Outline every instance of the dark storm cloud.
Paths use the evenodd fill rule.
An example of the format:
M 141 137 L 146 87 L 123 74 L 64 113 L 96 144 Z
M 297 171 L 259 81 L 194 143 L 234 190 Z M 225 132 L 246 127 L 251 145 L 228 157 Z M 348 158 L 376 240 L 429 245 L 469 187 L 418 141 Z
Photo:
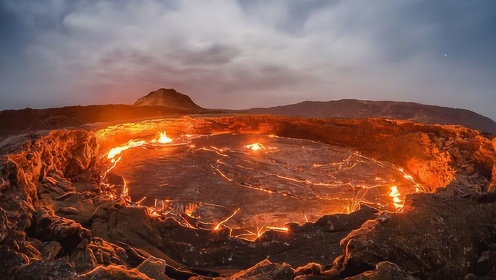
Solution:
M 468 108 L 496 118 L 493 108 L 495 103 L 496 45 L 496 2 L 486 1 L 332 1 L 321 0 L 301 1 L 292 0 L 184 1 L 134 0 L 112 1 L 84 0 L 65 1 L 61 0 L 0 0 L 0 108 L 36 107 L 99 103 L 130 103 L 148 92 L 161 87 L 173 87 L 189 95 L 202 106 L 240 108 L 280 105 L 307 100 L 327 100 L 343 98 L 357 98 L 379 100 L 401 100 Z

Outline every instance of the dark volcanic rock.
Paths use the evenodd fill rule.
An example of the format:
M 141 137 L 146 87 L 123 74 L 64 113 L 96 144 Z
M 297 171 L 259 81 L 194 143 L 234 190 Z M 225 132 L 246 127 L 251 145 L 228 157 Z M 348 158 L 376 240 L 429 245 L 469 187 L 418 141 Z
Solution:
M 165 257 L 161 250 L 164 242 L 158 227 L 153 218 L 148 215 L 148 210 L 143 207 L 137 208 L 125 207 L 123 208 L 114 208 L 109 210 L 108 217 L 108 232 L 107 232 L 109 239 L 115 242 L 123 242 L 135 247 L 140 248 L 156 256 Z
M 85 239 L 91 238 L 91 232 L 80 224 L 73 221 L 74 220 L 66 219 L 61 217 L 51 216 L 49 223 L 49 228 L 52 236 L 55 240 L 61 244 L 66 252 L 70 252 Z
M 4 241 L 8 234 L 8 230 L 11 228 L 11 224 L 10 226 L 9 223 L 6 213 L 7 215 L 6 211 L 1 208 L 0 209 L 0 243 Z
M 91 280 L 110 279 L 121 280 L 119 279 L 126 280 L 140 280 L 153 279 L 148 277 L 144 274 L 140 272 L 136 269 L 129 269 L 123 266 L 108 265 L 110 266 L 98 266 L 93 270 L 85 274 L 81 275 L 78 279 L 85 280 Z
M 164 274 L 166 269 L 166 263 L 164 260 L 152 257 L 149 257 L 148 259 L 143 262 L 137 267 L 135 268 L 138 270 L 149 277 L 153 279 L 159 280 L 163 280 L 172 279 L 170 278 Z
M 263 279 L 286 280 L 290 280 L 295 277 L 294 270 L 289 265 L 285 263 L 279 264 L 272 263 L 267 260 L 265 260 L 244 271 L 242 271 L 231 276 L 231 279 Z
M 77 248 L 71 255 L 70 259 L 75 265 L 76 272 L 80 274 L 83 273 L 87 272 L 95 268 L 97 262 L 94 254 L 93 251 L 88 248 L 83 246 L 82 248 Z
M 120 246 L 114 244 L 101 239 L 96 237 L 91 239 L 91 243 L 89 243 L 87 247 L 92 250 L 95 256 L 97 263 L 107 265 L 109 264 L 122 265 L 128 264 L 129 258 L 126 250 Z
M 162 106 L 170 108 L 180 109 L 195 110 L 200 111 L 205 110 L 193 102 L 190 97 L 179 92 L 173 89 L 166 89 L 162 88 L 158 90 L 151 92 L 147 95 L 138 99 L 134 104 L 134 106 Z
M 95 210 L 91 197 L 87 197 L 83 194 L 74 192 L 54 200 L 54 209 L 57 214 L 73 220 L 81 224 L 85 225 L 89 223 Z
M 50 260 L 54 260 L 59 254 L 62 250 L 62 246 L 57 242 L 53 241 L 50 241 L 43 244 L 42 253 L 44 259 L 50 261 Z
M 398 266 L 396 264 L 389 262 L 385 261 L 377 264 L 376 269 L 372 271 L 368 271 L 358 275 L 351 277 L 345 279 L 347 280 L 414 280 L 419 279 L 410 275 L 404 271 Z
M 476 267 L 476 273 L 479 275 L 484 275 L 489 278 L 492 277 L 492 278 L 496 278 L 496 251 L 484 251 L 481 255 L 477 262 Z
M 385 213 L 374 220 L 368 221 L 359 229 L 352 232 L 345 238 L 341 242 L 344 254 L 336 260 L 334 272 L 338 272 L 340 276 L 350 276 L 371 269 L 381 262 L 386 261 L 393 262 L 411 275 L 424 279 L 459 279 L 476 270 L 477 261 L 485 248 L 489 248 L 496 240 L 490 228 L 494 228 L 496 208 L 496 203 L 479 203 L 467 199 L 427 194 L 416 194 L 406 199 L 403 213 L 389 214 Z
M 64 259 L 59 259 L 55 261 L 35 261 L 25 266 L 20 269 L 12 276 L 6 279 L 19 279 L 17 280 L 32 279 L 34 280 L 39 279 L 53 279 L 68 280 L 77 279 L 77 274 L 74 268 L 71 263 Z
M 267 231 L 260 238 L 253 242 L 235 239 L 230 237 L 228 228 L 217 231 L 193 229 L 181 226 L 171 218 L 163 222 L 156 219 L 136 219 L 128 220 L 125 215 L 117 219 L 119 228 L 128 228 L 127 232 L 120 229 L 118 234 L 112 233 L 110 240 L 124 240 L 128 243 L 157 255 L 157 250 L 162 250 L 166 255 L 183 263 L 190 267 L 194 267 L 206 269 L 210 267 L 227 266 L 238 269 L 244 269 L 267 258 L 274 262 L 286 262 L 294 266 L 303 265 L 311 261 L 329 264 L 341 253 L 339 241 L 351 231 L 358 228 L 366 221 L 375 217 L 376 210 L 364 206 L 362 210 L 346 215 L 339 215 L 338 219 L 342 220 L 343 226 L 338 229 L 330 231 L 328 226 L 330 222 L 323 225 L 312 223 L 307 223 L 301 226 L 292 224 L 288 232 Z M 161 245 L 151 239 L 148 230 L 156 234 L 152 237 L 163 241 Z M 324 216 L 321 220 L 333 220 L 332 216 Z
M 321 275 L 323 271 L 323 269 L 322 265 L 315 263 L 308 263 L 307 265 L 299 267 L 296 269 L 295 270 L 295 275 Z

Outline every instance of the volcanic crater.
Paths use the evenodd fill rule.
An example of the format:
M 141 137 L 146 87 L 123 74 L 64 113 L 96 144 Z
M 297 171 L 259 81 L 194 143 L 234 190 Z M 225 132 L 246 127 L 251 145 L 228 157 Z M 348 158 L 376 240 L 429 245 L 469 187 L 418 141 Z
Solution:
M 56 275 L 61 279 L 120 277 L 124 279 L 206 279 L 218 277 L 265 279 L 377 279 L 432 279 L 494 276 L 494 255 L 496 251 L 495 157 L 495 141 L 489 135 L 459 126 L 421 124 L 407 121 L 379 119 L 318 119 L 251 115 L 231 116 L 165 118 L 108 125 L 101 124 L 29 135 L 20 149 L 13 148 L 3 159 L 0 204 L 0 245 L 2 278 L 20 278 Z M 170 139 L 161 142 L 159 133 L 165 131 Z

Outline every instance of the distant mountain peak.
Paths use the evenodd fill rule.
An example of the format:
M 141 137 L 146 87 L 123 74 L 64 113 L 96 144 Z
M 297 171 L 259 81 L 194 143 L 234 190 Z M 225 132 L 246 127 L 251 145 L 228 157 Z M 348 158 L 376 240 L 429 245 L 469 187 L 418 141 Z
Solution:
M 162 106 L 171 108 L 195 110 L 203 110 L 203 108 L 194 103 L 190 97 L 177 91 L 174 89 L 169 89 L 162 88 L 151 92 L 145 96 L 138 99 L 133 105 L 136 106 Z

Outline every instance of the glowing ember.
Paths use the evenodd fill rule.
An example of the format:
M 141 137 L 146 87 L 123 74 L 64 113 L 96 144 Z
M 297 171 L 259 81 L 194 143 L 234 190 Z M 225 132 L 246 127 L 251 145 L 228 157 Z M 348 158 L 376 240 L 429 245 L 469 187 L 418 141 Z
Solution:
M 391 189 L 391 191 L 389 194 L 390 197 L 392 197 L 394 206 L 397 208 L 402 208 L 403 205 L 401 204 L 402 202 L 403 201 L 399 198 L 401 194 L 400 193 L 398 190 L 397 186 L 393 186 L 389 189 Z
M 250 149 L 254 151 L 256 151 L 261 150 L 266 148 L 261 144 L 259 143 L 253 143 L 255 144 L 250 144 L 245 146 L 246 149 Z
M 165 131 L 163 132 L 158 132 L 156 135 L 155 139 L 150 142 L 155 143 L 167 144 L 172 142 L 174 140 L 167 136 L 166 132 Z

